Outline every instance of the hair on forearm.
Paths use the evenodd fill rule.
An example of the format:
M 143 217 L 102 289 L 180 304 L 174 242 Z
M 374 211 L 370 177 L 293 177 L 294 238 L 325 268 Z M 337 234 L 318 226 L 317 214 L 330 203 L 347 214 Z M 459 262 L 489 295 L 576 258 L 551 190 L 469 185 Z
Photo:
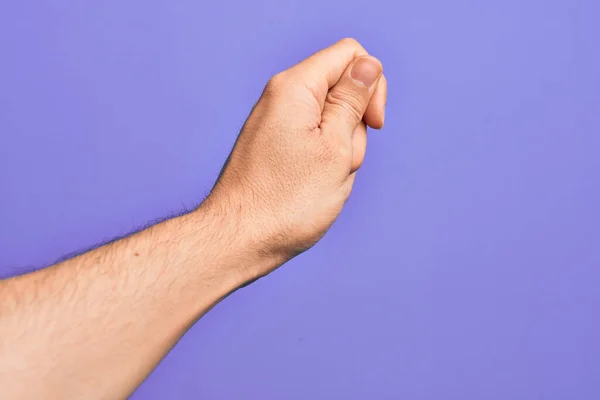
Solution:
M 58 264 L 86 253 L 101 247 L 106 246 L 123 239 L 129 237 L 167 220 L 182 216 L 195 210 L 204 200 L 208 196 L 206 195 L 202 200 L 190 207 L 182 203 L 182 207 L 178 210 L 166 215 L 149 221 L 139 226 L 135 227 L 130 231 L 124 234 L 115 236 L 97 243 L 76 250 L 63 255 L 51 262 L 40 266 L 30 266 L 9 268 L 0 274 L 0 280 L 22 275 L 39 270 L 52 265 Z

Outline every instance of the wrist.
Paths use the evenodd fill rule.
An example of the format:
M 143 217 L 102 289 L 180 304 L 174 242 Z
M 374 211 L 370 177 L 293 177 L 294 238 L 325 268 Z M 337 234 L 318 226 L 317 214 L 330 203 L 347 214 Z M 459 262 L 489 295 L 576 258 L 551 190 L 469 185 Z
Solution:
M 234 289 L 253 281 L 267 274 L 285 262 L 285 258 L 270 248 L 260 224 L 243 207 L 235 206 L 229 202 L 223 201 L 210 197 L 189 215 L 191 224 L 198 230 L 199 245 L 207 249 L 213 259 L 206 261 L 212 265 L 217 274 L 229 277 L 236 286 Z

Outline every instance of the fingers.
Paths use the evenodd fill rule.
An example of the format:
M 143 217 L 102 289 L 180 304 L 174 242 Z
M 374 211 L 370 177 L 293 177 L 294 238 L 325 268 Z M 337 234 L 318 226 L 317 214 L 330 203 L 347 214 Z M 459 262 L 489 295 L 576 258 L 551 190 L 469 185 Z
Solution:
M 385 75 L 382 75 L 378 83 L 364 116 L 364 120 L 368 126 L 374 129 L 381 129 L 384 124 L 384 117 L 387 98 L 387 81 Z
M 349 38 L 345 38 L 331 46 L 316 53 L 288 70 L 290 74 L 296 77 L 313 93 L 319 104 L 323 109 L 328 90 L 334 86 L 342 76 L 350 63 L 357 58 L 369 54 L 357 40 Z M 383 127 L 383 118 L 387 86 L 385 76 L 376 88 L 373 98 L 374 104 L 368 106 L 364 116 L 366 124 L 375 129 Z
M 361 121 L 382 75 L 383 68 L 381 64 L 376 58 L 369 56 L 363 56 L 354 60 L 345 70 L 338 81 L 329 91 L 326 97 L 321 120 L 321 128 L 325 134 L 329 132 L 333 134 L 339 132 L 350 136 Z
M 361 166 L 364 160 L 367 144 L 367 127 L 364 122 L 360 122 L 352 134 L 351 143 L 352 141 L 352 153 L 351 174 L 358 170 Z
M 339 41 L 333 45 L 316 53 L 288 70 L 291 73 L 298 76 L 307 86 L 312 91 L 322 107 L 323 107 L 328 90 L 336 84 L 350 63 L 356 58 L 368 54 L 366 50 L 354 39 L 347 38 Z

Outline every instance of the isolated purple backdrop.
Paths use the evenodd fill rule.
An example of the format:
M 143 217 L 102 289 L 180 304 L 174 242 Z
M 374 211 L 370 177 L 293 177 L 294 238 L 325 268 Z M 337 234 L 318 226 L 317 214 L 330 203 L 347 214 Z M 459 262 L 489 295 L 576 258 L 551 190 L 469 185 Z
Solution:
M 243 122 L 269 76 L 342 37 L 354 36 L 383 61 L 389 82 L 386 129 L 370 133 L 367 157 L 348 206 L 323 242 L 268 277 L 232 295 L 196 324 L 134 395 L 140 399 L 600 399 L 600 291 L 600 51 L 600 4 L 596 1 L 500 1 L 270 0 L 226 2 L 193 1 L 3 2 L 0 6 L 0 272 L 5 276 L 46 265 L 63 255 L 127 232 L 154 219 L 194 204 L 209 190 Z

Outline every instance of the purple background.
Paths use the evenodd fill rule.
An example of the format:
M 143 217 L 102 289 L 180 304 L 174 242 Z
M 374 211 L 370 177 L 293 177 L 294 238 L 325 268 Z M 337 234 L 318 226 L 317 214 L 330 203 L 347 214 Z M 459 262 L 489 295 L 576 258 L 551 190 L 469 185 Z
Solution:
M 197 323 L 135 394 L 136 399 L 600 399 L 600 292 L 600 157 L 600 3 L 595 0 L 424 1 L 360 0 L 260 1 L 105 1 L 95 2 L 3 1 L 0 7 L 0 270 L 3 276 L 47 265 L 62 255 L 127 232 L 151 220 L 192 205 L 208 192 L 245 118 L 269 76 L 342 37 L 355 36 L 384 63 L 390 86 L 386 128 L 370 134 L 367 158 L 347 207 L 328 235 L 316 247 L 264 279 L 234 294 Z

